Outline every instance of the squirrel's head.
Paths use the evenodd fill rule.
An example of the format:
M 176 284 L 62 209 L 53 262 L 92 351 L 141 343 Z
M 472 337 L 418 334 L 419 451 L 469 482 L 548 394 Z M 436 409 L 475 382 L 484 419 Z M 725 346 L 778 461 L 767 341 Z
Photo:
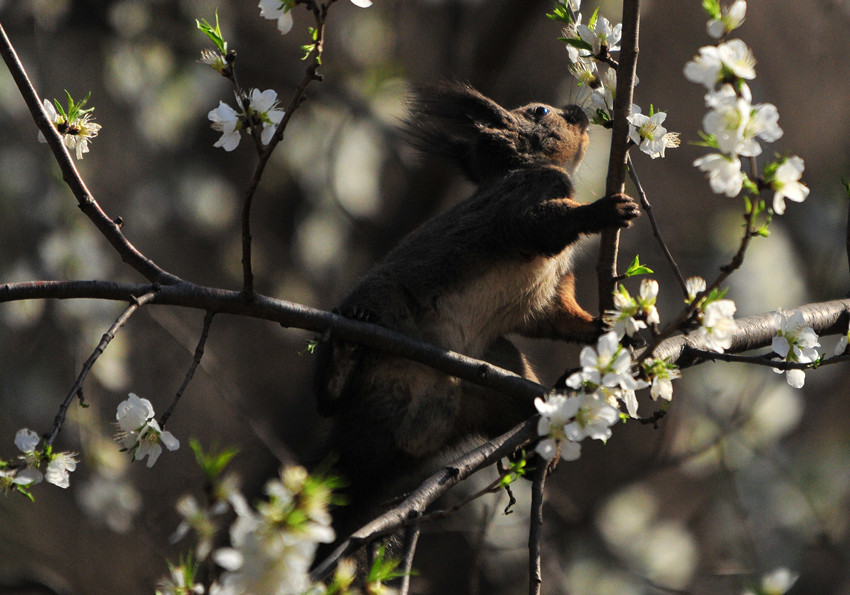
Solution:
M 587 133 L 588 120 L 581 108 L 572 104 L 561 109 L 544 104 L 534 103 L 508 111 L 466 84 L 452 82 L 423 88 L 416 93 L 410 103 L 406 123 L 413 142 L 420 150 L 446 158 L 458 165 L 470 179 L 476 182 L 503 175 L 509 170 L 544 163 L 562 166 L 571 174 L 582 161 L 589 141 Z

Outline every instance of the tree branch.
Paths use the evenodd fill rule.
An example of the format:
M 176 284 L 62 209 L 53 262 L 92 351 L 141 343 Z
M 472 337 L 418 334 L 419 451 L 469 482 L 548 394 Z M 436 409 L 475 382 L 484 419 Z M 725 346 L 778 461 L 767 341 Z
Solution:
M 685 280 L 662 235 L 654 215 L 652 206 L 649 201 L 640 181 L 637 173 L 635 169 L 630 154 L 627 157 L 627 165 L 629 174 L 636 188 L 642 209 L 646 214 L 650 222 L 654 236 L 659 244 L 670 267 L 679 284 L 685 298 L 689 297 Z
M 299 2 L 307 5 L 314 15 L 316 26 L 316 45 L 312 61 L 294 92 L 284 111 L 284 115 L 264 151 L 260 153 L 259 159 L 247 188 L 243 202 L 242 215 L 242 243 L 243 293 L 248 300 L 254 296 L 254 278 L 252 266 L 252 237 L 250 219 L 253 198 L 264 172 L 266 166 L 276 146 L 283 138 L 285 130 L 293 114 L 302 103 L 307 86 L 314 81 L 321 81 L 322 77 L 317 72 L 320 65 L 324 46 L 324 30 L 328 9 L 336 0 L 331 0 L 320 8 L 313 0 Z
M 447 351 L 380 326 L 347 318 L 299 304 L 256 294 L 253 300 L 247 300 L 241 292 L 200 286 L 184 281 L 168 286 L 139 285 L 98 281 L 37 281 L 0 285 L 0 303 L 24 299 L 57 298 L 93 298 L 126 301 L 157 288 L 154 304 L 188 307 L 212 312 L 245 316 L 277 322 L 285 327 L 298 328 L 319 333 L 329 332 L 341 338 L 393 353 L 424 364 L 453 376 L 502 392 L 530 399 L 545 394 L 549 388 L 493 365 L 452 351 Z
M 842 299 L 804 305 L 788 310 L 788 314 L 798 310 L 802 313 L 806 326 L 810 326 L 818 335 L 845 333 L 850 321 L 850 299 Z M 776 332 L 773 320 L 773 313 L 762 314 L 736 319 L 738 328 L 733 337 L 731 346 L 726 353 L 738 353 L 769 346 Z M 699 353 L 709 351 L 705 342 L 696 334 L 680 335 L 666 339 L 654 348 L 654 357 L 676 363 L 681 368 L 688 367 L 705 361 Z
M 182 395 L 193 377 L 196 370 L 200 364 L 203 356 L 206 342 L 210 329 L 214 315 L 213 311 L 207 311 L 204 319 L 202 332 L 195 350 L 192 363 L 186 375 L 171 404 L 161 417 L 159 423 L 163 428 L 173 412 Z
M 162 269 L 136 249 L 124 235 L 120 228 L 120 222 L 112 219 L 103 211 L 83 181 L 70 154 L 65 146 L 61 136 L 47 114 L 40 99 L 0 22 L 0 52 L 38 128 L 45 138 L 60 168 L 63 178 L 78 202 L 78 206 L 116 250 L 123 260 L 150 281 L 164 285 L 175 283 L 180 279 Z
M 541 559 L 542 547 L 543 514 L 544 488 L 550 462 L 541 459 L 535 471 L 532 479 L 530 527 L 529 532 L 529 595 L 540 595 L 542 587 L 542 564 Z
M 454 352 L 445 350 L 377 325 L 344 317 L 289 301 L 275 299 L 259 294 L 250 302 L 239 292 L 201 286 L 184 281 L 164 287 L 147 284 L 131 284 L 100 281 L 34 281 L 0 286 L 0 303 L 28 299 L 55 299 L 88 298 L 128 301 L 156 289 L 156 294 L 150 303 L 199 309 L 211 312 L 246 316 L 276 322 L 287 328 L 298 328 L 318 333 L 330 332 L 340 338 L 392 353 L 418 362 L 450 375 L 514 396 L 531 399 L 546 394 L 549 388 L 483 361 Z M 787 312 L 802 311 L 806 326 L 810 326 L 819 334 L 844 334 L 850 321 L 850 298 L 802 305 Z M 737 353 L 769 346 L 775 333 L 772 312 L 736 319 L 738 326 L 728 353 Z M 665 359 L 683 368 L 696 364 L 695 351 L 706 351 L 707 347 L 697 334 L 671 336 L 653 347 L 654 357 Z
M 537 415 L 502 435 L 459 457 L 424 481 L 400 503 L 376 518 L 360 529 L 339 545 L 337 549 L 311 572 L 311 580 L 316 581 L 324 579 L 333 571 L 339 560 L 378 538 L 407 525 L 413 520 L 417 520 L 430 505 L 452 487 L 477 471 L 493 464 L 500 459 L 513 453 L 535 439 L 537 435 Z
M 156 293 L 156 289 L 152 289 L 138 298 L 130 296 L 130 304 L 105 333 L 96 347 L 83 366 L 77 378 L 69 392 L 61 404 L 50 431 L 45 437 L 45 446 L 52 445 L 64 422 L 71 403 L 76 396 L 82 400 L 82 385 L 96 361 L 114 337 L 116 332 L 121 328 L 140 306 L 151 301 Z
M 626 166 L 629 144 L 629 124 L 627 120 L 633 100 L 633 92 L 639 46 L 638 40 L 639 34 L 640 0 L 624 0 L 623 5 L 621 52 L 617 73 L 617 86 L 614 101 L 614 111 L 612 137 L 606 186 L 606 195 L 621 193 L 625 190 Z M 600 314 L 613 308 L 613 293 L 615 278 L 617 274 L 617 256 L 619 237 L 619 229 L 607 229 L 602 231 L 597 266 L 599 308 Z

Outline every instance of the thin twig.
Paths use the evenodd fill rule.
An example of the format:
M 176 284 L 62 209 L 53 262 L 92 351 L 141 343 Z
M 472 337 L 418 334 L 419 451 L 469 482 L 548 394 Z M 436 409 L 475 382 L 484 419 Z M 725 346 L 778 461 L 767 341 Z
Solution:
M 544 487 L 550 461 L 542 461 L 534 471 L 531 494 L 529 540 L 529 595 L 540 595 L 542 587 L 542 542 L 543 520 Z
M 535 416 L 500 436 L 459 457 L 423 482 L 400 503 L 371 521 L 341 543 L 333 553 L 315 567 L 311 573 L 311 580 L 316 581 L 322 580 L 331 574 L 340 559 L 349 555 L 380 537 L 391 533 L 408 524 L 449 489 L 477 471 L 493 464 L 498 460 L 515 452 L 537 438 L 538 416 Z
M 405 545 L 403 554 L 399 569 L 402 574 L 399 590 L 399 595 L 407 595 L 409 591 L 413 560 L 418 540 L 421 531 L 421 527 L 418 523 L 408 527 L 405 531 Z
M 319 8 L 313 0 L 306 2 L 296 2 L 306 4 L 313 13 L 316 21 L 316 48 L 311 62 L 285 109 L 284 114 L 266 148 L 260 153 L 258 161 L 245 193 L 241 217 L 242 223 L 242 238 L 243 296 L 250 301 L 254 296 L 254 277 L 252 263 L 252 236 L 250 220 L 253 199 L 267 164 L 276 146 L 283 138 L 285 130 L 293 114 L 302 104 L 305 90 L 311 82 L 323 80 L 317 71 L 320 66 L 324 45 L 324 32 L 328 9 L 336 0 L 331 0 Z
M 163 428 L 174 410 L 183 393 L 192 379 L 197 368 L 200 364 L 204 353 L 205 344 L 209 333 L 213 317 L 215 313 L 212 311 L 207 311 L 204 319 L 202 332 L 195 350 L 192 363 L 185 377 L 172 402 L 168 408 L 162 415 L 159 422 Z
M 690 351 L 693 357 L 704 359 L 710 361 L 720 361 L 751 364 L 769 367 L 781 370 L 808 370 L 818 368 L 827 365 L 842 363 L 850 361 L 850 355 L 844 355 L 827 358 L 817 362 L 806 363 L 771 359 L 769 354 L 764 355 L 748 356 L 729 353 L 718 353 L 713 351 L 696 349 L 691 349 Z
M 627 120 L 631 109 L 639 45 L 640 0 L 624 0 L 623 7 L 621 53 L 617 73 L 617 84 L 614 107 L 612 137 L 606 184 L 606 195 L 621 193 L 625 190 L 626 168 L 626 159 L 629 147 L 629 124 Z M 613 309 L 613 292 L 617 269 L 617 256 L 619 240 L 619 229 L 604 229 L 601 235 L 597 269 L 599 309 L 600 313 Z
M 648 216 L 654 235 L 660 246 L 668 263 L 681 287 L 684 297 L 688 298 L 688 293 L 685 280 L 666 243 L 661 234 L 660 229 L 654 216 L 653 209 L 641 184 L 639 178 L 632 161 L 631 155 L 627 155 L 627 168 L 630 176 L 636 188 L 642 209 Z
M 653 337 L 653 341 L 642 353 L 637 362 L 639 364 L 654 354 L 657 348 L 661 343 L 681 330 L 695 314 L 702 297 L 710 294 L 713 290 L 718 288 L 727 278 L 743 264 L 745 254 L 752 238 L 756 235 L 755 228 L 755 221 L 757 217 L 757 211 L 756 206 L 758 202 L 757 198 L 751 202 L 750 212 L 745 215 L 745 230 L 738 249 L 728 264 L 721 267 L 718 276 L 706 288 L 701 294 L 695 297 L 692 302 L 685 307 L 677 319 Z
M 498 492 L 501 488 L 500 485 L 504 476 L 500 476 L 484 488 L 471 495 L 467 496 L 460 502 L 447 509 L 438 510 L 418 516 L 415 521 L 411 521 L 411 524 L 419 524 L 423 522 L 432 522 L 452 515 L 456 513 L 472 502 L 484 496 Z
M 133 298 L 128 306 L 104 334 L 92 353 L 84 364 L 77 378 L 69 392 L 61 404 L 50 431 L 45 437 L 45 446 L 52 445 L 64 422 L 71 403 L 76 396 L 82 399 L 82 387 L 83 383 L 96 361 L 114 337 L 116 332 L 121 328 L 140 306 L 151 301 L 156 296 L 156 290 L 152 290 L 137 298 Z
M 0 52 L 38 128 L 45 138 L 61 170 L 63 179 L 77 200 L 78 206 L 116 250 L 123 260 L 150 281 L 166 285 L 176 283 L 179 278 L 165 271 L 137 250 L 125 237 L 118 222 L 106 215 L 83 181 L 58 131 L 47 114 L 40 99 L 31 82 L 5 31 L 0 22 Z

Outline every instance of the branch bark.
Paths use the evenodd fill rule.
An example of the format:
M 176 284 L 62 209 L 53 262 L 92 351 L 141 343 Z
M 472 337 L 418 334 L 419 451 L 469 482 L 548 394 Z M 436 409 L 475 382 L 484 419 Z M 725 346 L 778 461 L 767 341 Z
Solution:
M 408 358 L 453 376 L 508 394 L 524 398 L 533 398 L 547 393 L 550 388 L 483 361 L 452 351 L 448 351 L 373 324 L 351 319 L 296 303 L 256 294 L 253 300 L 246 300 L 241 292 L 207 287 L 184 281 L 168 286 L 120 283 L 101 281 L 35 281 L 0 286 L 0 303 L 28 299 L 60 299 L 83 298 L 130 301 L 151 291 L 157 290 L 150 304 L 186 307 L 217 313 L 246 316 L 276 322 L 287 328 L 298 328 L 319 333 L 329 332 L 341 338 Z M 787 311 L 801 310 L 807 324 L 819 334 L 845 333 L 850 319 L 850 298 L 802 305 Z M 737 353 L 769 346 L 775 333 L 772 312 L 736 319 L 738 328 L 728 353 Z M 694 334 L 669 337 L 654 348 L 654 356 L 685 368 L 701 362 L 693 354 L 694 350 L 706 350 L 707 346 Z
M 311 577 L 316 582 L 330 575 L 339 560 L 379 537 L 392 533 L 419 518 L 430 505 L 452 487 L 477 471 L 493 464 L 500 459 L 515 452 L 535 439 L 537 434 L 537 415 L 496 438 L 463 455 L 428 478 L 402 502 L 370 522 L 340 544 L 335 551 L 312 570 Z
M 617 72 L 617 86 L 614 101 L 614 113 L 611 146 L 606 184 L 606 195 L 621 193 L 625 190 L 626 170 L 629 145 L 629 126 L 627 118 L 630 114 L 639 48 L 639 32 L 640 0 L 624 0 L 623 6 L 621 52 Z M 597 266 L 599 308 L 600 314 L 613 308 L 613 291 L 617 269 L 617 256 L 619 240 L 619 229 L 608 229 L 602 231 Z
M 0 53 L 10 72 L 37 126 L 45 138 L 61 170 L 63 179 L 77 200 L 79 207 L 119 254 L 124 262 L 128 264 L 150 281 L 164 285 L 175 283 L 180 279 L 165 271 L 136 249 L 121 231 L 120 220 L 114 220 L 107 215 L 99 205 L 79 174 L 73 159 L 65 146 L 61 136 L 47 114 L 37 93 L 34 88 L 1 23 L 0 24 Z

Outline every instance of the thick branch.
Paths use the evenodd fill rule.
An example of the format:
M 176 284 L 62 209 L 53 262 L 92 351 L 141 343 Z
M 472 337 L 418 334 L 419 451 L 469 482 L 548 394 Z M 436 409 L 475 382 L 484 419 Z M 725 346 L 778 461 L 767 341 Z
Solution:
M 850 299 L 843 299 L 804 305 L 787 312 L 802 311 L 806 326 L 811 326 L 817 334 L 836 334 L 846 332 L 850 318 Z M 738 329 L 733 338 L 731 347 L 726 351 L 730 353 L 739 353 L 768 346 L 776 333 L 772 312 L 736 319 Z M 684 368 L 706 361 L 697 351 L 707 351 L 708 347 L 697 334 L 674 336 L 665 340 L 654 349 L 654 357 L 665 359 Z
M 536 438 L 538 418 L 535 416 L 504 434 L 463 455 L 422 482 L 416 490 L 409 494 L 405 500 L 367 524 L 342 543 L 330 556 L 316 567 L 310 575 L 315 580 L 321 580 L 331 573 L 339 560 L 360 548 L 364 544 L 391 533 L 421 516 L 426 509 L 449 489 L 474 473 L 513 453 Z
M 622 26 L 621 54 L 617 71 L 617 85 L 614 106 L 613 126 L 606 189 L 606 195 L 621 193 L 625 190 L 626 166 L 629 144 L 629 124 L 627 120 L 631 109 L 638 53 L 640 0 L 624 0 Z M 597 268 L 600 313 L 613 308 L 613 289 L 617 270 L 617 255 L 619 239 L 619 229 L 607 229 L 602 232 Z
M 256 294 L 253 299 L 247 299 L 239 292 L 200 286 L 184 281 L 174 285 L 160 287 L 152 303 L 201 309 L 209 312 L 242 315 L 276 322 L 285 327 L 298 328 L 319 333 L 329 332 L 338 337 L 390 352 L 419 362 L 456 377 L 509 394 L 531 398 L 545 394 L 549 388 L 485 362 L 451 351 L 447 351 L 379 326 L 347 318 L 299 304 Z M 0 303 L 13 300 L 48 298 L 91 298 L 126 301 L 151 290 L 155 286 L 116 283 L 100 281 L 38 281 L 0 286 Z
M 60 168 L 64 180 L 78 201 L 78 206 L 116 250 L 124 261 L 150 281 L 165 285 L 177 282 L 178 278 L 162 269 L 136 249 L 123 234 L 118 223 L 105 214 L 83 181 L 70 154 L 64 144 L 62 138 L 45 111 L 43 105 L 0 22 L 0 52 L 37 126 L 47 141 Z
M 59 298 L 88 298 L 129 301 L 154 289 L 159 289 L 150 304 L 188 307 L 212 312 L 247 316 L 276 322 L 285 327 L 298 328 L 319 333 L 330 332 L 340 338 L 390 352 L 424 364 L 450 375 L 514 396 L 532 398 L 545 394 L 549 388 L 487 363 L 455 352 L 445 350 L 382 327 L 288 301 L 275 299 L 258 294 L 249 301 L 239 292 L 200 286 L 184 281 L 168 286 L 116 283 L 100 281 L 40 281 L 0 285 L 0 303 L 26 299 Z M 819 334 L 840 334 L 846 332 L 850 314 L 850 298 L 804 305 L 787 311 L 801 310 L 807 324 Z M 728 353 L 737 353 L 769 346 L 775 333 L 771 312 L 735 320 L 739 326 Z M 694 349 L 706 350 L 707 346 L 694 334 L 669 337 L 654 348 L 654 356 L 687 367 L 699 362 L 688 354 Z

